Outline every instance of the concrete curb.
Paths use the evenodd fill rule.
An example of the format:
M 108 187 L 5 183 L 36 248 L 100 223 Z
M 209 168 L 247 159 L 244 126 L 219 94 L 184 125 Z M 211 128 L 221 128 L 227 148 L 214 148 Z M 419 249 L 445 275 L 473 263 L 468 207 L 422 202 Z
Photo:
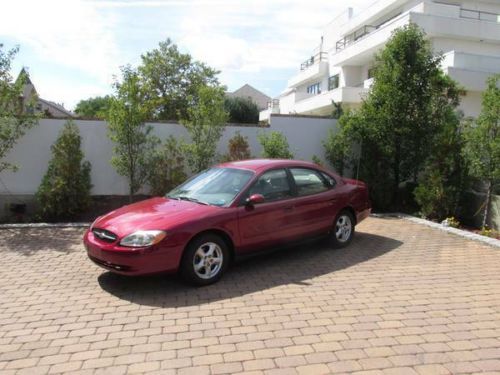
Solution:
M 441 224 L 420 218 L 415 217 L 407 214 L 397 213 L 389 213 L 385 214 L 373 214 L 370 216 L 383 218 L 386 217 L 399 218 L 403 219 L 419 224 L 424 225 L 446 232 L 450 233 L 472 240 L 482 242 L 495 247 L 500 248 L 500 240 L 480 235 L 456 228 L 448 227 Z
M 10 229 L 43 228 L 82 228 L 89 227 L 91 223 L 84 222 L 80 223 L 24 223 L 4 224 L 0 224 L 0 229 Z

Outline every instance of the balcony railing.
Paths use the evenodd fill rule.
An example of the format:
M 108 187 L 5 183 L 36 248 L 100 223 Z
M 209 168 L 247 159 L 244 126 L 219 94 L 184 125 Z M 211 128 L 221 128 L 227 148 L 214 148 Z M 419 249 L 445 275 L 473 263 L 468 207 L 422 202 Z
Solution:
M 355 42 L 356 41 L 372 32 L 378 28 L 377 26 L 367 25 L 366 25 L 361 28 L 350 34 L 341 39 L 336 42 L 336 51 L 339 51 L 345 48 L 350 44 Z
M 301 64 L 300 69 L 301 71 L 306 69 L 311 66 L 322 61 L 327 61 L 328 57 L 328 53 L 324 52 L 318 52 L 307 60 Z
M 474 10 L 464 9 L 460 8 L 460 17 L 470 19 L 486 21 L 495 22 L 500 23 L 500 15 L 495 13 Z

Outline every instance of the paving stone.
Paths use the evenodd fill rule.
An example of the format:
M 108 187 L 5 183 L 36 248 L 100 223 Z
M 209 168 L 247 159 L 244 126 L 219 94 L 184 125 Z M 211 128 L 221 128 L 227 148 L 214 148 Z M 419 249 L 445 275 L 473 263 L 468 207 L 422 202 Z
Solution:
M 356 227 L 358 234 L 348 248 L 332 252 L 321 244 L 310 244 L 235 265 L 218 284 L 198 289 L 186 286 L 173 277 L 158 276 L 133 278 L 115 276 L 97 267 L 87 259 L 81 240 L 83 228 L 58 228 L 2 229 L 0 235 L 0 250 L 3 266 L 0 272 L 0 372 L 22 374 L 54 373 L 103 374 L 150 373 L 167 374 L 309 374 L 358 372 L 362 374 L 425 374 L 500 373 L 500 252 L 496 248 L 401 219 L 369 218 Z

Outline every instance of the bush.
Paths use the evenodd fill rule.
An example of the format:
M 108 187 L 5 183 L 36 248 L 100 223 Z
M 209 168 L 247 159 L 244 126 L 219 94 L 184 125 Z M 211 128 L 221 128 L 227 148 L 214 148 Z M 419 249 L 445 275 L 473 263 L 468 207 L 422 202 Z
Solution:
M 242 136 L 239 132 L 235 132 L 237 133 L 228 141 L 228 154 L 224 155 L 222 159 L 224 161 L 232 161 L 243 160 L 252 158 L 251 153 L 248 142 L 247 137 Z
M 258 123 L 259 119 L 259 110 L 255 102 L 248 98 L 232 97 L 226 97 L 224 103 L 225 108 L 229 115 L 229 121 L 236 123 Z
M 350 154 L 351 150 L 350 142 L 346 136 L 340 131 L 336 134 L 330 129 L 329 129 L 327 137 L 323 142 L 323 146 L 325 151 L 325 157 L 326 159 L 339 175 L 343 176 L 345 170 L 349 167 L 348 156 Z
M 59 135 L 58 139 L 51 147 L 53 157 L 49 162 L 48 169 L 36 194 L 36 198 L 39 205 L 38 213 L 41 219 L 48 221 L 67 220 L 74 220 L 76 215 L 83 212 L 89 207 L 91 199 L 90 192 L 92 186 L 90 176 L 91 166 L 88 161 L 83 161 L 84 154 L 81 150 L 81 137 L 78 129 L 72 121 L 67 121 Z
M 258 135 L 258 139 L 263 148 L 262 155 L 263 157 L 273 159 L 293 159 L 294 157 L 293 153 L 289 149 L 289 145 L 287 140 L 285 136 L 281 133 L 277 131 L 272 131 L 268 133 L 262 133 Z
M 153 153 L 151 163 L 149 164 L 148 183 L 150 187 L 150 194 L 154 196 L 162 196 L 184 181 L 186 178 L 186 174 L 184 170 L 184 157 L 182 153 L 181 146 L 173 136 L 169 136 L 160 148 Z
M 442 221 L 441 223 L 443 226 L 455 228 L 459 228 L 460 224 L 460 223 L 455 217 L 451 216 Z
M 414 191 L 415 200 L 420 205 L 422 214 L 428 218 L 440 221 L 447 217 L 453 216 L 457 215 L 461 192 L 465 190 L 467 183 L 467 170 L 466 165 L 461 153 L 463 146 L 463 137 L 459 129 L 459 119 L 456 113 L 450 112 L 438 117 L 442 117 L 443 121 L 436 120 L 436 126 L 439 132 L 435 137 L 430 154 L 424 165 L 419 177 L 418 186 Z

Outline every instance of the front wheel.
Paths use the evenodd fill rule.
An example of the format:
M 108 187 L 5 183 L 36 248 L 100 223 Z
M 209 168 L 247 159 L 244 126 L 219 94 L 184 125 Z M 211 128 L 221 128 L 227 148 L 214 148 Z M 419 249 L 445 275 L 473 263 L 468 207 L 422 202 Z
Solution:
M 335 220 L 333 230 L 330 236 L 330 242 L 333 247 L 337 248 L 341 248 L 347 246 L 351 242 L 354 235 L 355 227 L 355 223 L 354 219 L 352 215 L 349 211 L 343 210 L 338 215 Z
M 181 269 L 181 275 L 189 283 L 200 286 L 212 284 L 220 279 L 228 265 L 229 257 L 229 253 L 227 245 L 219 236 L 211 234 L 207 234 L 199 237 L 192 241 L 187 247 L 182 260 Z

